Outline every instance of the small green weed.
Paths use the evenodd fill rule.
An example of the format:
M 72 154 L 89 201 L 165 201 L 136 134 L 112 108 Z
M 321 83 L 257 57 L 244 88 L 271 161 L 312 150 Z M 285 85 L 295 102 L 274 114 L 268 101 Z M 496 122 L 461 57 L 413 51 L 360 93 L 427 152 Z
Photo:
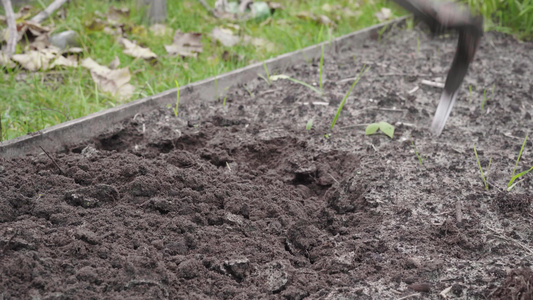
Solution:
M 477 152 L 475 145 L 474 143 L 473 145 L 474 151 L 477 162 L 481 173 L 482 179 L 484 183 L 486 190 L 489 191 L 489 186 L 487 180 L 488 180 L 486 177 L 481 165 Z M 489 165 L 488 169 L 490 170 L 491 158 L 489 161 Z
M 422 156 L 421 158 L 421 156 L 417 150 L 416 146 L 415 145 L 414 140 L 411 140 L 411 143 L 414 149 L 416 155 L 418 159 L 419 165 L 422 166 L 423 166 Z
M 174 111 L 175 116 L 177 117 L 178 115 L 179 103 L 180 93 L 180 89 L 179 84 L 177 80 L 175 80 L 175 82 L 177 90 L 176 105 L 175 109 L 173 109 Z
M 320 96 L 323 96 L 323 77 L 323 69 L 324 51 L 324 43 L 321 48 L 320 66 L 319 77 L 320 92 Z
M 309 119 L 306 125 L 306 130 L 308 130 L 308 131 L 312 129 L 313 123 L 313 119 Z
M 365 135 L 372 135 L 377 133 L 378 129 L 386 135 L 390 137 L 392 140 L 394 133 L 395 127 L 387 122 L 381 121 L 382 122 L 369 124 L 366 128 L 365 133 Z
M 345 104 L 348 97 L 352 91 L 355 86 L 358 82 L 364 73 L 369 69 L 371 68 L 366 66 L 365 64 L 354 81 L 348 92 L 346 94 L 340 104 L 336 114 L 332 122 L 330 129 L 332 130 L 334 127 L 342 110 L 342 109 Z
M 507 190 L 510 191 L 513 187 L 521 181 L 514 183 L 515 180 L 525 175 L 531 171 L 533 170 L 533 166 L 528 170 L 519 173 L 515 175 L 516 169 L 517 167 L 523 151 L 527 141 L 528 135 L 527 133 L 523 143 L 517 159 L 516 162 L 515 166 L 512 173 L 511 178 L 508 184 Z

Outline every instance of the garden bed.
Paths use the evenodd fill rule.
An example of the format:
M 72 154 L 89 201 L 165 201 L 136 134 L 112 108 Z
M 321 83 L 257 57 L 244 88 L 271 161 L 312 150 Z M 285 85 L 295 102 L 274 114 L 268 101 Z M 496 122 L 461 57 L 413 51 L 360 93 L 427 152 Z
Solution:
M 396 30 L 352 45 L 324 58 L 324 96 L 289 80 L 267 81 L 259 77 L 245 84 L 231 86 L 226 97 L 210 101 L 184 101 L 177 119 L 170 107 L 137 114 L 118 129 L 61 152 L 3 159 L 0 166 L 0 280 L 3 299 L 31 298 L 52 299 L 88 298 L 189 299 L 275 298 L 296 299 L 390 299 L 403 297 L 437 299 L 441 293 L 450 298 L 491 298 L 532 297 L 531 208 L 533 181 L 528 175 L 510 192 L 505 191 L 525 135 L 533 126 L 533 67 L 530 57 L 533 43 L 522 43 L 502 34 L 487 33 L 462 88 L 462 92 L 442 135 L 436 139 L 427 131 L 442 90 L 421 84 L 422 80 L 443 81 L 454 54 L 456 37 L 430 39 L 426 33 L 416 28 L 412 31 Z M 284 69 L 283 74 L 318 86 L 320 61 L 316 59 Z M 381 121 L 397 125 L 393 140 L 383 135 L 364 136 L 365 124 Z M 329 129 L 339 104 L 365 63 L 369 68 L 352 92 L 333 131 Z M 475 143 L 485 172 L 491 158 L 489 191 L 485 190 L 471 144 Z M 533 165 L 529 141 L 518 166 L 519 172 Z

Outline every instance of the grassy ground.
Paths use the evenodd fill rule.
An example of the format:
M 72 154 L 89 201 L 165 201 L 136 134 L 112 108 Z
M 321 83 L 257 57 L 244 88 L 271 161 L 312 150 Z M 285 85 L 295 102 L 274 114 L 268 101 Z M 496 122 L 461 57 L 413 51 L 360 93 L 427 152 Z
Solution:
M 264 39 L 274 44 L 274 49 L 264 50 L 251 46 L 240 45 L 229 48 L 213 43 L 209 35 L 213 27 L 227 25 L 228 21 L 213 18 L 196 0 L 168 1 L 168 26 L 186 32 L 193 31 L 203 33 L 204 52 L 195 59 L 185 59 L 168 56 L 164 48 L 164 44 L 171 44 L 173 32 L 162 38 L 153 38 L 141 26 L 127 37 L 147 46 L 159 56 L 158 62 L 154 64 L 127 56 L 112 36 L 100 31 L 90 31 L 85 27 L 101 12 L 106 13 L 110 5 L 132 9 L 130 19 L 123 22 L 131 26 L 142 25 L 142 14 L 135 11 L 135 1 L 122 1 L 118 2 L 97 0 L 91 1 L 75 0 L 66 5 L 67 19 L 60 19 L 57 15 L 43 23 L 53 26 L 56 33 L 69 29 L 79 32 L 84 50 L 83 57 L 90 57 L 103 65 L 108 65 L 117 55 L 121 62 L 121 67 L 128 66 L 132 74 L 131 82 L 136 88 L 136 94 L 132 100 L 151 95 L 175 87 L 175 79 L 182 85 L 219 74 L 298 49 L 378 23 L 374 13 L 383 7 L 384 3 L 379 1 L 329 0 L 295 1 L 291 0 L 279 0 L 285 9 L 276 11 L 270 22 L 251 21 L 237 24 L 245 35 Z M 2 128 L 2 140 L 9 139 L 94 112 L 120 104 L 117 100 L 98 91 L 87 69 L 80 68 L 31 73 L 21 70 L 9 71 L 0 82 L 0 93 L 3 99 L 0 104 L 0 112 Z M 337 26 L 330 29 L 313 21 L 300 19 L 296 15 L 301 12 L 311 12 L 325 15 L 336 22 Z M 34 1 L 35 10 L 41 9 L 52 1 Z M 225 60 L 221 57 L 224 51 L 230 51 L 236 59 Z M 344 9 L 327 12 L 327 5 L 341 5 Z
M 173 33 L 154 39 L 142 25 L 142 14 L 135 11 L 135 1 L 74 0 L 65 6 L 67 14 L 64 20 L 57 15 L 44 22 L 58 32 L 71 29 L 79 33 L 84 51 L 82 57 L 90 57 L 103 65 L 108 65 L 117 55 L 121 62 L 121 67 L 128 66 L 132 74 L 131 82 L 137 89 L 132 100 L 155 94 L 174 87 L 176 79 L 182 85 L 219 74 L 301 48 L 378 23 L 374 13 L 385 7 L 392 7 L 396 16 L 405 13 L 383 0 L 278 0 L 285 8 L 276 12 L 268 22 L 252 21 L 237 24 L 242 34 L 265 39 L 273 44 L 275 48 L 267 50 L 248 45 L 240 45 L 228 48 L 212 42 L 209 34 L 214 27 L 227 25 L 228 21 L 212 18 L 196 0 L 168 1 L 168 27 L 186 32 L 193 31 L 203 33 L 204 52 L 195 59 L 185 59 L 168 56 L 164 48 L 164 44 L 171 44 Z M 33 73 L 22 70 L 7 71 L 0 78 L 0 105 L 1 129 L 0 140 L 10 139 L 120 104 L 121 102 L 104 93 L 99 92 L 88 71 L 80 67 L 76 68 Z M 486 29 L 513 33 L 523 37 L 531 36 L 533 21 L 533 0 L 486 0 L 464 0 L 495 22 L 486 22 Z M 155 64 L 125 55 L 121 46 L 116 42 L 114 37 L 101 31 L 89 31 L 85 25 L 107 11 L 111 5 L 131 9 L 130 19 L 123 21 L 127 27 L 134 28 L 126 37 L 148 47 L 158 55 L 158 60 Z M 334 28 L 329 28 L 311 21 L 298 18 L 297 13 L 308 12 L 327 16 L 338 25 Z M 47 6 L 52 0 L 30 1 L 34 6 L 33 14 Z M 225 50 L 232 54 L 230 60 L 223 60 Z M 339 5 L 342 9 L 329 10 L 328 6 Z M 212 6 L 216 0 L 208 0 Z

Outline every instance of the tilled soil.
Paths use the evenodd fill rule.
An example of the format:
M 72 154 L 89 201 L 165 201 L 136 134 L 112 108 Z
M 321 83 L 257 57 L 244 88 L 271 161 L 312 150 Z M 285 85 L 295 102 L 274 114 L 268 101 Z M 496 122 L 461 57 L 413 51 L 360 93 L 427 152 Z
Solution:
M 533 43 L 523 43 L 503 34 L 487 33 L 462 88 L 462 92 L 442 135 L 436 139 L 427 131 L 442 89 L 422 84 L 422 80 L 443 81 L 454 54 L 456 37 L 432 38 L 418 28 L 412 31 L 396 30 L 324 58 L 324 96 L 286 79 L 269 83 L 259 78 L 247 85 L 230 88 L 224 107 L 222 98 L 209 103 L 183 103 L 178 119 L 166 108 L 125 121 L 123 129 L 72 148 L 68 153 L 52 153 L 0 161 L 0 299 L 401 299 L 533 299 L 532 177 L 530 173 L 508 193 L 506 189 L 525 135 L 533 129 Z M 284 74 L 318 86 L 319 59 L 287 68 Z M 340 102 L 364 64 L 371 67 L 354 89 L 333 131 L 329 127 Z M 384 135 L 364 136 L 365 124 L 381 121 L 397 125 L 393 140 Z M 528 141 L 517 169 L 517 173 L 533 166 L 532 143 Z M 474 143 L 490 184 L 489 192 L 485 189 L 473 150 Z M 305 128 L 312 118 L 312 129 Z

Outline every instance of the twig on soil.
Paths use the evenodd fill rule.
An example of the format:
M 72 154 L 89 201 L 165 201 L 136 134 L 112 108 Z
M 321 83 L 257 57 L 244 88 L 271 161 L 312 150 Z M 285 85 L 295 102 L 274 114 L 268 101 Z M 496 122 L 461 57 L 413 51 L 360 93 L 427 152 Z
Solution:
M 50 4 L 46 9 L 42 11 L 31 19 L 32 22 L 40 23 L 45 20 L 50 16 L 65 3 L 69 0 L 56 0 Z
M 15 15 L 11 4 L 11 0 L 1 0 L 5 11 L 8 28 L 7 44 L 4 52 L 9 56 L 13 55 L 15 53 L 18 35 L 16 25 Z
M 329 173 L 326 173 L 338 184 L 340 184 L 338 180 L 336 180 L 334 176 Z
M 399 298 L 397 298 L 397 300 L 401 300 L 406 299 L 413 297 L 417 297 L 421 295 L 420 293 L 416 293 L 414 294 L 409 295 Z
M 501 234 L 501 233 L 494 229 L 488 226 L 486 227 L 497 235 L 495 235 L 495 236 L 505 241 L 516 244 L 517 245 L 522 248 L 528 252 L 532 255 L 533 255 L 533 250 L 527 246 L 514 239 L 509 238 Z
M 506 137 L 519 140 L 523 140 L 522 138 L 515 136 L 514 136 L 510 133 L 504 133 L 503 135 Z
M 421 84 L 426 85 L 432 87 L 440 88 L 444 88 L 444 83 L 436 82 L 427 80 L 423 80 L 422 79 Z
M 303 102 L 302 105 L 309 105 L 311 104 L 317 106 L 329 106 L 329 103 L 327 102 L 310 102 L 312 103 L 307 102 Z
M 462 204 L 460 200 L 457 200 L 456 203 L 456 222 L 459 224 L 461 224 L 463 219 L 462 216 Z
M 416 92 L 419 88 L 419 86 L 415 86 L 412 90 L 408 91 L 408 94 L 412 94 Z
M 41 149 L 48 157 L 54 164 L 59 171 L 61 175 L 64 175 L 64 173 L 60 167 L 55 160 L 51 157 L 47 151 L 46 152 L 42 146 L 39 146 Z
M 412 73 L 406 73 L 398 72 L 394 72 L 392 73 L 383 73 L 381 74 L 377 73 L 381 76 L 407 76 L 424 77 L 428 77 L 430 76 L 426 74 Z

